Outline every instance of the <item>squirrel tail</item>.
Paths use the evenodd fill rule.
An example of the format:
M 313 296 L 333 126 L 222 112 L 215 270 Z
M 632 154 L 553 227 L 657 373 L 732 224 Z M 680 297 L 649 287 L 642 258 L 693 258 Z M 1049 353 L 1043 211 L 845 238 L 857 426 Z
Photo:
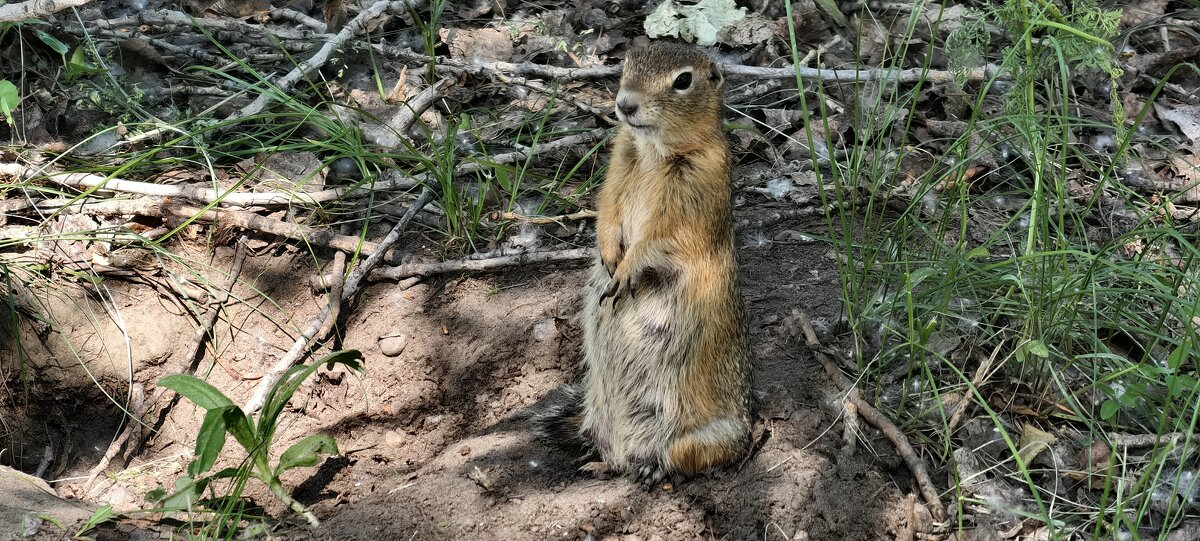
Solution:
M 540 439 L 548 443 L 562 448 L 581 451 L 586 454 L 593 452 L 590 442 L 583 435 L 581 429 L 583 417 L 583 403 L 584 393 L 580 383 L 567 383 L 550 392 L 542 401 L 541 407 L 530 418 L 534 433 Z

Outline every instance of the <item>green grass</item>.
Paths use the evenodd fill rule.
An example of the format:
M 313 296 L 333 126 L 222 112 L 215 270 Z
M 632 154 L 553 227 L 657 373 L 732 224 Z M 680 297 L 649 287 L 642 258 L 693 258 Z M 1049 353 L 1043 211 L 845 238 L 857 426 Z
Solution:
M 955 530 L 970 525 L 963 517 L 982 507 L 1015 514 L 1044 525 L 1053 540 L 1086 533 L 1099 539 L 1164 537 L 1190 508 L 1160 505 L 1163 492 L 1196 474 L 1178 456 L 1196 452 L 1192 438 L 1127 454 L 1117 446 L 1105 452 L 1112 464 L 1047 464 L 1020 449 L 1025 422 L 1055 434 L 1066 449 L 1087 449 L 1093 441 L 1108 442 L 1118 433 L 1145 434 L 1194 433 L 1200 413 L 1200 389 L 1195 356 L 1199 286 L 1195 234 L 1163 217 L 1165 200 L 1151 202 L 1124 187 L 1118 178 L 1145 111 L 1127 121 L 1115 85 L 1109 117 L 1080 118 L 1072 79 L 1085 69 L 1120 75 L 1110 62 L 1117 15 L 1079 4 L 1071 14 L 1040 1 L 1007 1 L 985 16 L 1009 29 L 1006 45 L 959 34 L 950 45 L 991 47 L 973 54 L 1000 64 L 1012 81 L 970 82 L 967 95 L 975 95 L 962 137 L 912 141 L 913 125 L 906 123 L 899 138 L 886 136 L 906 110 L 909 123 L 930 83 L 854 85 L 855 104 L 878 104 L 853 115 L 858 139 L 846 146 L 847 159 L 830 167 L 814 164 L 824 186 L 832 186 L 827 234 L 838 255 L 842 294 L 863 385 L 942 471 L 957 472 L 956 453 L 966 446 L 962 423 L 950 427 L 954 398 L 966 394 L 975 406 L 968 414 L 995 428 L 1004 457 L 983 477 L 1001 480 L 1019 504 L 982 497 L 978 490 L 962 487 L 980 479 L 958 479 L 943 499 L 952 505 Z M 833 115 L 820 98 L 831 86 L 809 83 L 800 97 L 803 109 L 817 108 L 808 121 L 809 144 L 828 129 Z M 1068 468 L 1090 476 L 1086 502 L 1051 489 Z M 1102 128 L 1115 134 L 1118 149 L 1109 155 L 1080 147 L 1076 137 Z M 984 155 L 1007 156 L 1011 161 L 984 178 L 955 182 Z M 1110 230 L 1113 204 L 1134 210 Z M 900 48 L 886 55 L 897 69 L 910 52 Z M 974 386 L 975 371 L 985 363 L 995 371 Z M 865 199 L 849 198 L 852 189 L 871 194 Z M 910 173 L 914 181 L 908 189 L 897 188 Z M 1005 105 L 988 109 L 988 100 L 1003 99 Z

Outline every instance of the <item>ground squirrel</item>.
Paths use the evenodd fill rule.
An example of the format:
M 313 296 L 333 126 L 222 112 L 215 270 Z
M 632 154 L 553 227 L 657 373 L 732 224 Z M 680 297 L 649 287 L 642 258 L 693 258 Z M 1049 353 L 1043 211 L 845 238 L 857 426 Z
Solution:
M 586 468 L 630 473 L 654 483 L 668 476 L 685 476 L 731 461 L 742 452 L 750 431 L 750 361 L 732 232 L 730 157 L 720 122 L 723 76 L 711 58 L 694 47 L 657 41 L 627 55 L 616 103 L 617 116 L 621 121 L 599 197 L 597 227 L 599 254 L 587 285 L 582 316 L 584 331 L 584 373 L 581 385 L 563 389 L 562 401 L 581 400 L 571 423 L 602 459 Z

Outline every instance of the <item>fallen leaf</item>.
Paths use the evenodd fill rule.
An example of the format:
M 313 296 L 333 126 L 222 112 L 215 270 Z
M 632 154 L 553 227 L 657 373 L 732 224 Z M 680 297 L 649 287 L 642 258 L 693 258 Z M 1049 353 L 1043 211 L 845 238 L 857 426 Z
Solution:
M 1193 144 L 1200 143 L 1200 105 L 1182 105 L 1168 106 L 1158 103 L 1154 103 L 1155 111 L 1160 119 L 1166 120 L 1176 125 L 1186 138 Z
M 691 5 L 682 5 L 673 0 L 665 0 L 645 19 L 644 28 L 648 37 L 655 38 L 665 36 L 675 37 L 702 46 L 711 46 L 716 43 L 718 32 L 744 18 L 746 14 L 746 8 L 738 8 L 733 0 L 703 0 Z
M 1022 432 L 1020 441 L 1019 452 L 1021 458 L 1024 464 L 1028 465 L 1043 451 L 1049 448 L 1056 440 L 1055 436 L 1036 427 L 1025 422 Z
M 513 53 L 513 46 L 512 41 L 507 34 L 492 28 L 482 28 L 473 30 L 455 29 L 443 29 L 439 30 L 439 34 L 443 41 L 447 43 L 452 57 L 458 59 L 474 62 L 506 62 L 512 59 Z

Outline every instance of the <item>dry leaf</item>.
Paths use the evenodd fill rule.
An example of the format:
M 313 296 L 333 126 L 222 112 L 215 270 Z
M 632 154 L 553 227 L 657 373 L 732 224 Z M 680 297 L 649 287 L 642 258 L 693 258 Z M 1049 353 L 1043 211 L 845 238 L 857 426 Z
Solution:
M 1185 105 L 1167 106 L 1155 103 L 1155 111 L 1160 119 L 1168 121 L 1176 125 L 1186 138 L 1193 144 L 1200 143 L 1200 105 Z
M 1049 448 L 1056 440 L 1055 436 L 1036 427 L 1030 424 L 1025 423 L 1022 431 L 1019 448 L 1019 454 L 1024 464 L 1028 465 L 1043 451 Z
M 492 28 L 482 28 L 473 30 L 455 29 L 443 29 L 439 30 L 440 37 L 448 44 L 452 58 L 473 62 L 506 62 L 511 60 L 513 55 L 513 46 L 512 41 L 507 34 Z

